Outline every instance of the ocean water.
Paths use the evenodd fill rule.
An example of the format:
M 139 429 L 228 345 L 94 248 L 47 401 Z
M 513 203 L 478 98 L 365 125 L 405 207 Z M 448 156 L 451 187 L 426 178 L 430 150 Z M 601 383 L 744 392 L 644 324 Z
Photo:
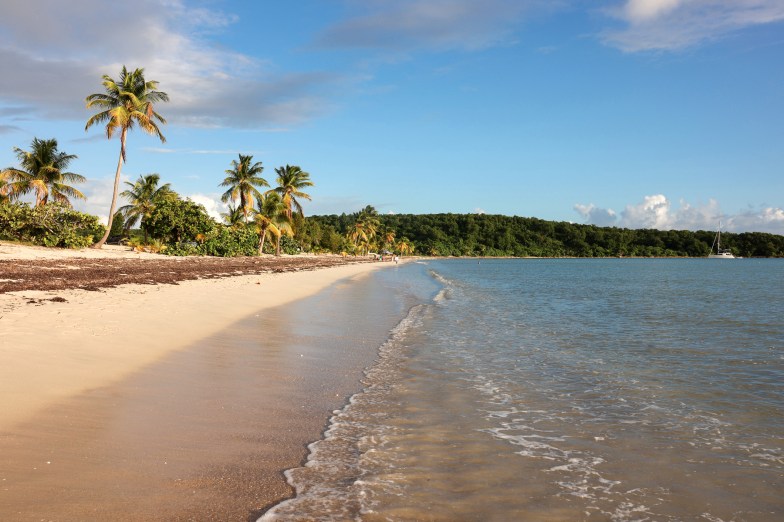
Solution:
M 298 494 L 270 510 L 261 520 L 355 520 L 510 521 L 636 520 L 784 521 L 784 260 L 632 259 L 576 260 L 439 260 L 411 263 L 373 275 L 384 279 L 390 298 L 405 302 L 407 313 L 379 349 L 379 358 L 366 372 L 362 390 L 334 413 L 323 439 L 311 444 L 307 465 L 285 472 Z

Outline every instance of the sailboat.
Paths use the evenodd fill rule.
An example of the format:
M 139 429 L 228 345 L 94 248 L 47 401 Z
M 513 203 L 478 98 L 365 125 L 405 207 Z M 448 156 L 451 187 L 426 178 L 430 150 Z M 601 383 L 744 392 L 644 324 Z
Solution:
M 721 223 L 719 223 L 719 227 L 715 236 L 713 245 L 711 246 L 711 250 L 708 256 L 709 259 L 735 259 L 735 257 L 732 253 L 730 249 L 721 249 L 720 242 L 721 227 Z M 716 253 L 714 253 L 714 245 L 716 248 Z

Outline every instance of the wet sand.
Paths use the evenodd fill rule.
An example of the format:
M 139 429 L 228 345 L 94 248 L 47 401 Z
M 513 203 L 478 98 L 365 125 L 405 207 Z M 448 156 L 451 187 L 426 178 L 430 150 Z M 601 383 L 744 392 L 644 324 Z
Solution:
M 0 520 L 257 520 L 264 509 L 292 494 L 282 471 L 301 464 L 307 453 L 307 444 L 319 438 L 331 413 L 359 389 L 363 369 L 374 361 L 378 347 L 396 318 L 382 307 L 375 312 L 376 298 L 362 283 L 372 264 L 303 273 L 237 277 L 151 287 L 128 285 L 103 292 L 67 291 L 65 301 L 20 305 L 25 292 L 7 294 L 0 320 L 0 375 Z M 284 286 L 302 287 L 297 297 L 262 306 L 260 293 L 215 319 L 209 309 L 274 286 L 287 276 Z M 186 344 L 165 347 L 179 332 L 200 331 L 197 340 L 183 334 Z M 99 332 L 89 329 L 108 320 L 121 322 Z M 146 327 L 139 322 L 155 316 L 159 318 Z M 91 344 L 88 333 L 102 341 Z

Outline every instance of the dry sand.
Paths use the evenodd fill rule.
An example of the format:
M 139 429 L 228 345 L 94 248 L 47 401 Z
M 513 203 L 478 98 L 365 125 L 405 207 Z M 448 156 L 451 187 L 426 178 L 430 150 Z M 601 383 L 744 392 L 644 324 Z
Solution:
M 277 353 L 264 355 L 207 351 L 202 340 L 211 339 L 210 346 L 219 346 L 227 329 L 239 321 L 286 308 L 281 306 L 321 292 L 340 279 L 356 277 L 389 264 L 360 263 L 308 271 L 184 281 L 176 285 L 124 285 L 99 291 L 59 290 L 55 294 L 65 302 L 48 301 L 55 293 L 30 290 L 0 294 L 0 503 L 0 520 L 255 520 L 259 510 L 291 493 L 280 472 L 304 459 L 306 443 L 318 438 L 326 413 L 339 406 L 362 371 L 358 362 L 349 381 L 320 381 L 307 377 L 332 364 L 343 364 L 318 355 L 293 363 Z M 109 258 L 160 259 L 156 255 L 131 253 L 124 249 L 72 251 L 0 245 L 0 259 Z

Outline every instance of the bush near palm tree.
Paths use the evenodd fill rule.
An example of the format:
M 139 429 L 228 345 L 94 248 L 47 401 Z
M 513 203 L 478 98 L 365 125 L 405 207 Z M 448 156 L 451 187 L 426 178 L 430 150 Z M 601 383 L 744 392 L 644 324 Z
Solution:
M 127 132 L 137 125 L 146 132 L 159 138 L 163 144 L 166 141 L 156 122 L 165 124 L 166 120 L 154 110 L 154 103 L 168 101 L 168 94 L 157 90 L 158 82 L 145 80 L 143 68 L 128 71 L 124 65 L 117 81 L 106 75 L 102 76 L 105 93 L 90 94 L 86 99 L 86 107 L 90 109 L 95 107 L 101 110 L 87 120 L 85 131 L 94 124 L 106 123 L 106 136 L 110 140 L 116 131 L 120 130 L 120 153 L 115 176 L 112 200 L 109 211 L 108 225 L 105 235 L 93 246 L 100 249 L 107 239 L 114 219 L 122 167 L 126 159 L 126 150 Z
M 287 214 L 287 209 L 283 202 L 281 197 L 275 192 L 268 192 L 263 199 L 259 200 L 257 212 L 254 218 L 259 236 L 259 243 L 258 252 L 260 256 L 263 252 L 264 245 L 268 233 L 276 239 L 275 255 L 280 256 L 280 246 L 281 236 L 292 233 L 291 221 Z
M 229 189 L 222 195 L 221 200 L 224 202 L 239 200 L 239 207 L 242 211 L 247 224 L 248 220 L 248 215 L 252 210 L 256 199 L 262 199 L 262 195 L 256 187 L 269 187 L 268 182 L 260 176 L 263 170 L 262 162 L 252 163 L 253 156 L 239 154 L 239 160 L 232 160 L 232 169 L 226 170 L 227 177 L 219 185 Z
M 303 210 L 301 205 L 297 198 L 311 200 L 310 195 L 301 190 L 314 185 L 310 178 L 310 174 L 304 171 L 298 166 L 285 165 L 287 166 L 274 169 L 278 175 L 277 180 L 278 186 L 267 193 L 275 192 L 280 196 L 285 207 L 288 218 L 292 218 L 293 208 L 298 214 L 303 215 Z
M 121 212 L 124 219 L 124 229 L 129 229 L 136 225 L 141 219 L 142 223 L 142 229 L 144 236 L 143 240 L 145 244 L 148 242 L 148 230 L 144 222 L 144 218 L 148 218 L 158 202 L 168 195 L 174 195 L 169 183 L 159 186 L 160 176 L 157 174 L 150 174 L 146 175 L 140 175 L 135 183 L 124 182 L 130 188 L 119 194 L 131 203 L 119 208 L 117 212 Z
M 95 216 L 78 212 L 62 204 L 55 202 L 37 206 L 31 206 L 25 203 L 18 202 L 0 205 L 0 240 L 9 240 L 26 242 L 49 247 L 82 248 L 92 244 L 95 237 L 104 233 L 104 228 Z
M 208 236 L 215 228 L 217 224 L 207 213 L 203 206 L 188 200 L 182 200 L 172 192 L 169 196 L 162 198 L 156 205 L 148 217 L 143 218 L 142 226 L 147 227 L 152 238 L 161 240 L 167 244 L 173 244 L 185 242 L 195 242 L 200 235 Z
M 72 206 L 69 198 L 86 199 L 83 193 L 67 183 L 81 183 L 85 181 L 84 177 L 78 174 L 66 171 L 69 164 L 78 156 L 67 154 L 58 150 L 57 139 L 42 140 L 35 137 L 31 144 L 31 150 L 27 151 L 14 147 L 21 168 L 10 167 L 4 170 L 2 174 L 6 184 L 1 190 L 6 193 L 9 200 L 15 200 L 22 196 L 31 192 L 35 193 L 35 206 L 45 205 L 51 199 L 68 207 Z

